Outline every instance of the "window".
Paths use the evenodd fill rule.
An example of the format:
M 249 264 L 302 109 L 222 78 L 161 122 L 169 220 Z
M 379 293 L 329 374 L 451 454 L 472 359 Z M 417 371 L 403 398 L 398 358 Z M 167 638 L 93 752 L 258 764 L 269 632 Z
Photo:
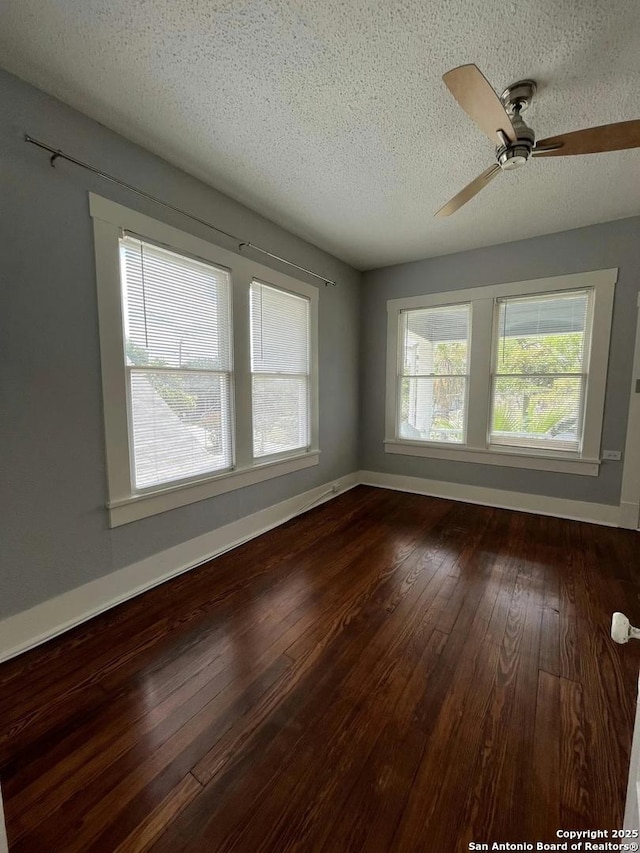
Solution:
M 309 299 L 257 281 L 251 283 L 251 359 L 252 381 L 253 447 L 254 457 L 262 457 L 308 447 L 309 443 L 310 364 L 309 359 Z
M 399 421 L 399 435 L 403 438 L 458 443 L 465 441 L 467 397 L 469 321 L 470 305 L 459 305 L 410 310 L 401 313 L 401 369 L 398 377 Z
M 492 410 L 490 438 L 492 444 L 528 448 L 544 448 L 578 451 L 581 445 L 583 408 L 586 386 L 590 331 L 588 327 L 591 290 L 553 295 L 498 299 L 496 307 L 496 327 L 494 335 L 494 370 L 492 380 Z
M 230 469 L 233 464 L 231 393 L 231 351 L 230 276 L 228 271 L 166 250 L 130 236 L 120 238 L 121 288 L 124 320 L 127 385 L 130 401 L 129 422 L 134 487 L 141 489 Z
M 110 520 L 114 526 L 318 464 L 317 288 L 92 194 L 89 205 L 94 222 Z
M 387 400 L 385 448 L 386 452 L 593 475 L 598 473 L 612 309 L 617 269 L 391 300 L 388 305 Z

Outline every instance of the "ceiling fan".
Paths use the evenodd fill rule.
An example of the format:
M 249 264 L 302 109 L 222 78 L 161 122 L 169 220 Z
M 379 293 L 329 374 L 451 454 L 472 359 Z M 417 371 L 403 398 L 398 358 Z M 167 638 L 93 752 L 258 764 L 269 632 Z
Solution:
M 536 83 L 532 80 L 521 80 L 507 87 L 499 98 L 487 80 L 475 64 L 465 64 L 443 74 L 443 80 L 461 107 L 489 138 L 496 143 L 496 162 L 487 169 L 436 212 L 435 217 L 443 217 L 451 215 L 471 199 L 502 171 L 508 171 L 524 166 L 530 157 L 563 156 L 612 151 L 640 147 L 640 119 L 610 124 L 550 137 L 536 142 L 534 132 L 524 121 L 521 114 L 528 108 L 536 91 Z

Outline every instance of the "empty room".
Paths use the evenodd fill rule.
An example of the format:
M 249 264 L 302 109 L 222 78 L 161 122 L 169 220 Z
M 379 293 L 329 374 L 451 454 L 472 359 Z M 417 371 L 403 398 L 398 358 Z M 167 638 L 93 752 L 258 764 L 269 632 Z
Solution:
M 475 850 L 638 851 L 640 843 L 640 103 L 640 6 L 635 0 L 535 2 L 412 0 L 4 0 L 0 7 L 0 430 L 2 441 L 0 568 L 0 853 L 462 853 Z

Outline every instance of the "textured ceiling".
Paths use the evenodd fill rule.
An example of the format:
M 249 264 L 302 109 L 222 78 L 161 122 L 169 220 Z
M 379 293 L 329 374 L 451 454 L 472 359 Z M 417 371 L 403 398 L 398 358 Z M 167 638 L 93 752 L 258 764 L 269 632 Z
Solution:
M 475 61 L 499 91 L 515 79 L 532 76 L 539 84 L 538 96 L 526 117 L 540 137 L 589 126 L 640 117 L 640 2 L 632 0 L 294 0 L 26 0 L 4 0 L 0 5 L 0 64 L 275 221 L 362 269 L 542 234 L 640 213 L 640 150 L 533 161 L 520 171 L 503 174 L 453 218 L 433 220 L 434 210 L 492 162 L 493 147 L 458 107 L 440 79 L 446 69 Z

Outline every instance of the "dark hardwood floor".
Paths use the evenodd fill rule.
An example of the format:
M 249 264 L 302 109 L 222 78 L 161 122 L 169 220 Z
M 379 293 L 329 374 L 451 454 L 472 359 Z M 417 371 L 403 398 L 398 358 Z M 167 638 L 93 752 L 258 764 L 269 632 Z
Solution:
M 439 853 L 468 850 L 470 841 L 556 841 L 556 829 L 621 828 L 640 656 L 640 643 L 618 648 L 608 639 L 611 613 L 618 609 L 640 622 L 639 535 L 633 532 L 360 487 L 201 567 L 147 593 L 0 667 L 0 770 L 11 853 L 107 853 L 129 851 L 275 851 L 433 851 Z

